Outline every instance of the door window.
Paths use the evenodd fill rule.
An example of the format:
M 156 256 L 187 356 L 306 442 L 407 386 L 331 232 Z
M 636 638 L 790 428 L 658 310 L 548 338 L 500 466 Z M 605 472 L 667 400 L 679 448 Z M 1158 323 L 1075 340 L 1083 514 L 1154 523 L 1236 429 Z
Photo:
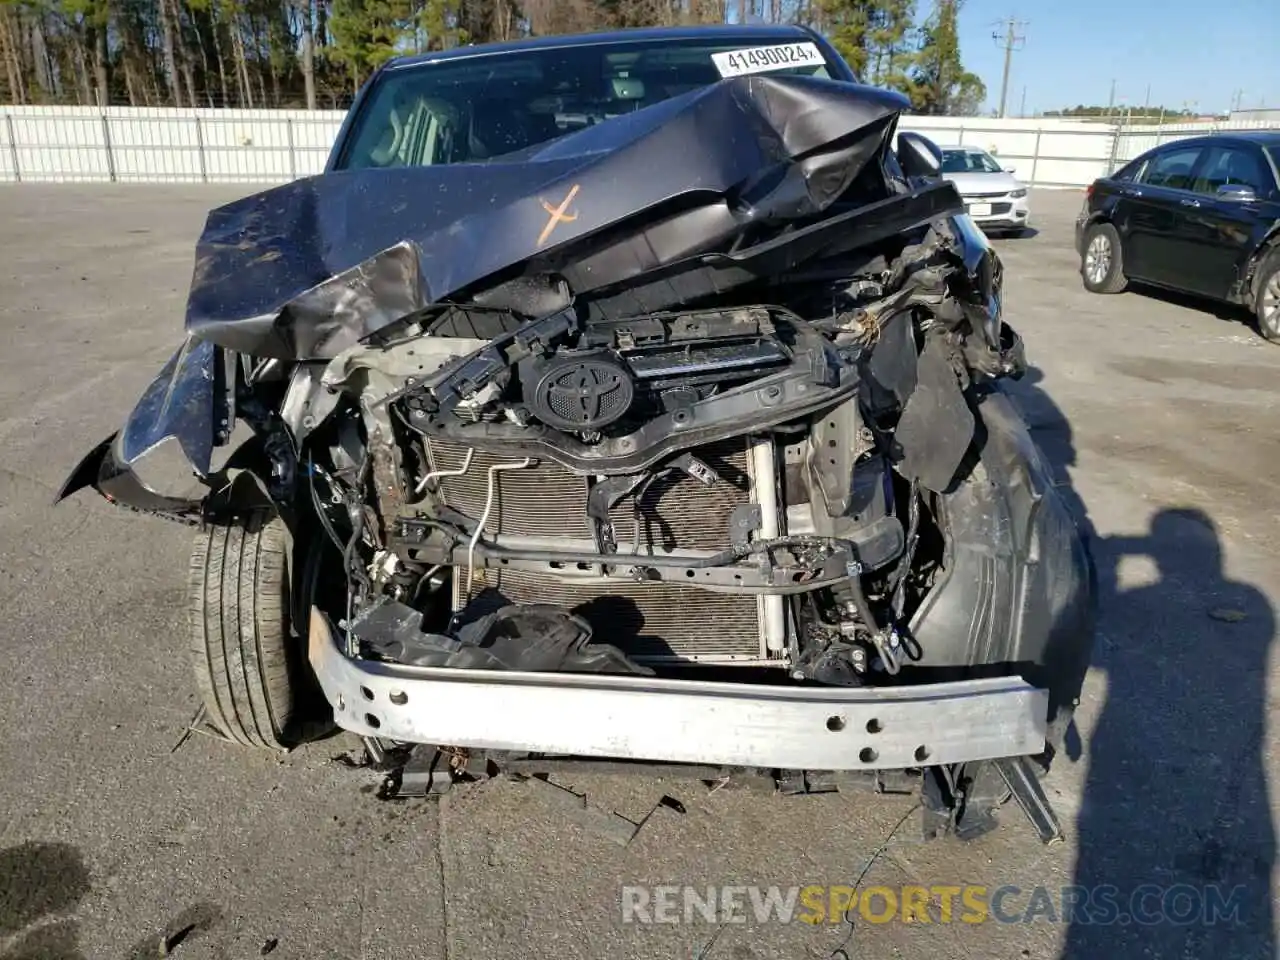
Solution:
M 1136 181 L 1141 181 L 1141 176 L 1148 162 L 1147 158 L 1140 158 L 1130 162 L 1111 176 L 1113 180 L 1129 182 Z
M 1259 157 L 1247 149 L 1233 146 L 1213 146 L 1208 149 L 1206 158 L 1192 188 L 1195 192 L 1212 195 L 1222 186 L 1236 184 L 1250 186 L 1259 195 L 1269 192 L 1270 175 L 1264 171 Z
M 1148 164 L 1141 181 L 1147 185 L 1184 190 L 1190 190 L 1192 185 L 1192 171 L 1201 151 L 1199 146 L 1190 148 L 1174 149 L 1156 156 Z

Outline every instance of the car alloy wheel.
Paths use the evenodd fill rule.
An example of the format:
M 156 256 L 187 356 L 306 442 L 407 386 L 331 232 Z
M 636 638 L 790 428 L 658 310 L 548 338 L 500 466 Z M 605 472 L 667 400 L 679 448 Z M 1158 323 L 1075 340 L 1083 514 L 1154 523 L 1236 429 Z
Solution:
M 1260 302 L 1260 319 L 1264 327 L 1274 335 L 1280 332 L 1280 270 L 1272 274 L 1263 290 Z
M 1112 258 L 1111 244 L 1109 238 L 1103 234 L 1099 233 L 1092 238 L 1086 250 L 1084 268 L 1087 279 L 1094 285 L 1101 286 L 1106 279 L 1111 268 Z

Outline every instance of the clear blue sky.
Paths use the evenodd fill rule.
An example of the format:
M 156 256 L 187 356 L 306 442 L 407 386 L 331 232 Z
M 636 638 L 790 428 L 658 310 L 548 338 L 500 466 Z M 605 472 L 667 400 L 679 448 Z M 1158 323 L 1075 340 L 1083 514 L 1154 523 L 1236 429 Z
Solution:
M 1024 85 L 1028 112 L 1085 104 L 1107 104 L 1112 78 L 1116 80 L 1116 99 L 1140 108 L 1150 84 L 1150 103 L 1205 112 L 1227 111 L 1236 89 L 1243 89 L 1243 107 L 1280 106 L 1280 0 L 965 0 L 958 16 L 963 64 L 982 78 L 988 90 L 988 107 L 998 105 L 1004 54 L 990 35 L 1002 28 L 994 22 L 1010 15 L 1029 22 L 1022 30 L 1027 41 L 1013 57 L 1006 112 L 1018 112 Z M 922 0 L 919 13 L 926 14 L 933 4 Z

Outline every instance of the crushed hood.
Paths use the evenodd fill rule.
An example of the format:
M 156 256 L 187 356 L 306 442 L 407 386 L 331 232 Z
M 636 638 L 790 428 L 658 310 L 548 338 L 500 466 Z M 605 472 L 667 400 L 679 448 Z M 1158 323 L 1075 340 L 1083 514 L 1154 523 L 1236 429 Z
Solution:
M 383 327 L 443 299 L 471 295 L 522 274 L 563 275 L 575 297 L 620 284 L 688 257 L 727 250 L 748 231 L 766 236 L 786 221 L 821 219 L 870 164 L 881 160 L 906 99 L 888 91 L 815 77 L 735 77 L 493 161 L 409 168 L 342 171 L 304 178 L 212 210 L 198 244 L 186 316 L 186 330 L 198 337 L 245 353 L 288 359 L 327 358 Z

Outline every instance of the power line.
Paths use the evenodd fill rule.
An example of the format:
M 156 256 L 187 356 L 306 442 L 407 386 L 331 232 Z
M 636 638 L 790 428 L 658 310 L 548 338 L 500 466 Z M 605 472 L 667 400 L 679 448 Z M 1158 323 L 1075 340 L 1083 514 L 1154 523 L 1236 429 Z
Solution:
M 1029 25 L 1029 21 L 1019 21 L 1011 16 L 996 23 L 1005 27 L 1003 35 L 998 32 L 993 32 L 992 37 L 1005 52 L 1005 56 L 1000 98 L 999 117 L 1006 117 L 1006 103 L 1011 65 L 1012 55 L 1015 50 L 1021 50 L 1025 44 L 1026 39 L 1025 34 L 1019 33 L 1019 29 Z

